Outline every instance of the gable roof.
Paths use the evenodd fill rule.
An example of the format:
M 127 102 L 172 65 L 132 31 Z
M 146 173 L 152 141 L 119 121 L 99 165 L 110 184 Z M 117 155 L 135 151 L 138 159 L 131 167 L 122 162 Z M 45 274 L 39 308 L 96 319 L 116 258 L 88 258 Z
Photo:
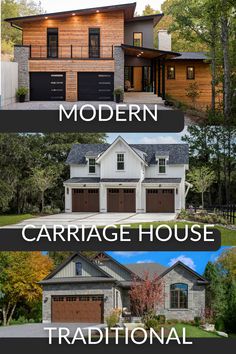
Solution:
M 109 148 L 120 139 L 122 141 L 128 146 L 137 157 L 148 165 L 152 164 L 156 164 L 156 156 L 160 156 L 169 155 L 169 164 L 188 164 L 189 161 L 188 144 L 129 144 L 120 136 L 111 144 L 106 143 L 102 144 L 74 144 L 71 149 L 69 153 L 67 158 L 66 163 L 71 165 L 76 164 L 87 164 L 86 153 L 92 154 L 97 157 L 102 156 L 105 152 L 109 151 Z M 142 153 L 144 154 L 144 158 L 142 157 Z
M 136 6 L 136 2 L 132 3 L 128 3 L 116 5 L 103 6 L 83 9 L 79 9 L 67 11 L 50 13 L 46 13 L 35 15 L 26 16 L 10 18 L 6 18 L 5 21 L 6 21 L 19 26 L 23 23 L 26 22 L 36 21 L 45 19 L 45 17 L 52 18 L 61 18 L 71 16 L 72 14 L 79 15 L 85 15 L 94 14 L 98 12 L 103 12 L 124 11 L 125 20 L 127 20 L 134 17 L 134 14 Z
M 200 281 L 207 284 L 208 283 L 207 279 L 202 276 L 198 273 L 196 272 L 191 268 L 187 266 L 187 265 L 180 261 L 178 261 L 175 263 L 170 267 L 165 270 L 160 276 L 162 277 L 167 274 L 172 270 L 177 267 L 180 266 L 184 268 L 193 275 L 198 278 L 199 278 Z
M 152 262 L 154 263 L 137 263 L 125 264 L 126 268 L 130 269 L 132 272 L 141 278 L 142 278 L 145 272 L 148 272 L 151 278 L 152 278 L 156 275 L 160 276 L 160 275 L 168 268 L 158 263 Z

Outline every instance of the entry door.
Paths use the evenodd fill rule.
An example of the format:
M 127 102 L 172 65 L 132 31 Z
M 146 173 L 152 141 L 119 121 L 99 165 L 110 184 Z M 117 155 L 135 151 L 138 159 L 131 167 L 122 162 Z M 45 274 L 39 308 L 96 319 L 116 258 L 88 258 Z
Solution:
M 134 67 L 133 70 L 133 85 L 134 91 L 140 91 L 140 93 L 143 89 L 143 68 L 141 67 Z
M 175 190 L 173 189 L 147 189 L 146 192 L 146 212 L 154 212 L 171 213 L 175 212 Z
M 107 211 L 110 212 L 135 212 L 136 210 L 136 205 L 135 199 L 136 201 L 135 194 L 135 189 L 131 189 L 127 188 L 127 189 L 116 188 L 112 188 L 107 190 Z

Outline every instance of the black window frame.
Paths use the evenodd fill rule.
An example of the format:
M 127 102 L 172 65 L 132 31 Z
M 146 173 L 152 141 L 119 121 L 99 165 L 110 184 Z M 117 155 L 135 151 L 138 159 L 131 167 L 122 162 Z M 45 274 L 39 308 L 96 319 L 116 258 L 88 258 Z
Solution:
M 89 159 L 88 163 L 89 169 L 89 174 L 95 174 L 96 172 L 96 162 L 95 158 L 89 158 L 88 161 Z M 92 160 L 94 161 L 94 164 L 90 164 L 91 159 Z M 93 168 L 94 166 L 94 171 L 91 172 L 90 168 Z
M 57 59 L 58 57 L 59 47 L 58 49 L 59 39 L 58 28 L 56 27 L 48 27 L 47 30 L 47 58 L 50 59 Z M 57 37 L 57 39 L 55 55 L 52 55 L 51 52 L 51 48 L 49 44 L 49 39 L 50 35 L 56 35 Z M 53 33 L 54 32 L 56 33 Z
M 101 37 L 100 28 L 98 27 L 90 27 L 88 30 L 89 37 L 88 40 L 89 58 L 92 59 L 99 59 L 100 57 L 100 53 Z M 91 45 L 91 36 L 93 35 L 97 35 L 98 37 L 98 46 L 96 47 Z M 92 33 L 93 32 L 95 33 Z
M 184 283 L 174 283 L 170 285 L 170 308 L 173 309 L 180 310 L 184 309 L 188 309 L 188 284 Z M 185 294 L 185 296 L 182 296 L 182 300 L 180 295 Z M 182 286 L 185 289 L 181 289 Z M 184 298 L 184 303 L 183 301 Z
M 143 32 L 133 32 L 133 46 L 138 47 L 143 47 Z M 135 42 L 135 37 L 134 39 L 135 35 L 136 34 L 141 34 L 141 41 L 140 45 L 136 45 Z
M 191 65 L 190 67 L 190 65 L 186 67 L 186 79 L 189 80 L 195 80 L 195 66 Z M 193 77 L 189 77 L 189 73 L 188 69 L 190 69 L 191 67 L 193 70 L 192 69 Z
M 176 74 L 175 65 L 168 65 L 167 68 L 167 79 L 170 80 L 175 80 L 176 78 Z M 170 75 L 170 71 L 171 73 L 170 69 L 173 68 L 174 69 L 173 72 L 174 74 L 172 78 Z
M 76 276 L 82 276 L 82 263 L 79 261 L 78 260 L 75 264 L 75 270 Z M 80 268 L 79 269 L 77 268 L 78 266 L 78 264 Z
M 125 160 L 124 153 L 117 153 L 117 157 L 116 161 L 117 165 L 117 171 L 124 171 L 125 169 Z M 119 161 L 119 156 L 123 156 L 123 161 Z M 123 166 L 123 168 L 119 168 L 121 167 Z

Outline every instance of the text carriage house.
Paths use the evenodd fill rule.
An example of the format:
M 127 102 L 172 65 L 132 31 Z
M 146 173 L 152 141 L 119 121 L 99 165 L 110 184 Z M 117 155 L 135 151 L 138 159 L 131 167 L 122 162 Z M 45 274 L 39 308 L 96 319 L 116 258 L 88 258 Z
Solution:
M 164 99 L 167 94 L 178 100 L 189 103 L 189 99 L 186 95 L 186 89 L 190 83 L 197 82 L 200 93 L 198 104 L 203 107 L 209 105 L 211 100 L 211 81 L 210 64 L 206 55 L 201 52 L 176 53 L 172 51 L 170 36 L 165 29 L 158 32 L 158 47 L 154 47 L 154 29 L 162 19 L 163 14 L 158 14 L 146 16 L 135 16 L 136 3 L 125 4 L 30 16 L 6 19 L 12 26 L 22 31 L 22 45 L 15 46 L 14 60 L 18 62 L 19 76 L 19 86 L 26 86 L 29 90 L 29 100 L 37 101 L 112 101 L 114 88 L 120 87 L 125 89 L 127 97 L 135 92 L 144 92 L 150 95 L 156 95 Z
M 65 212 L 125 212 L 142 213 L 146 212 L 151 213 L 176 213 L 185 208 L 185 199 L 189 189 L 190 185 L 185 179 L 185 174 L 188 169 L 188 144 L 128 144 L 123 138 L 119 137 L 111 144 L 74 144 L 68 156 L 67 162 L 70 166 L 70 179 L 64 182 L 65 190 Z
M 162 279 L 164 299 L 157 306 L 157 314 L 165 315 L 167 319 L 174 319 L 191 321 L 197 316 L 203 316 L 205 309 L 205 287 L 208 282 L 200 275 L 179 261 L 171 267 L 167 268 L 157 263 L 146 263 L 122 265 L 106 253 L 102 252 L 97 254 L 92 260 L 85 257 L 80 253 L 75 253 L 47 277 L 41 283 L 43 290 L 43 323 L 55 322 L 60 323 L 72 322 L 85 323 L 103 323 L 112 310 L 118 308 L 122 311 L 122 317 L 136 316 L 133 311 L 129 292 L 132 286 L 134 277 L 138 281 L 142 281 L 144 274 L 148 272 L 150 279 L 158 277 Z

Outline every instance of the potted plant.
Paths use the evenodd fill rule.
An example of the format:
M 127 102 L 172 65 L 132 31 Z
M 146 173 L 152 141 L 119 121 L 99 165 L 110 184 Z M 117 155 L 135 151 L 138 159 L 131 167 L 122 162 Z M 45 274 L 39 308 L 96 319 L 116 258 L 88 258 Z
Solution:
M 16 92 L 16 96 L 18 97 L 20 103 L 21 102 L 25 102 L 25 98 L 28 92 L 28 89 L 25 87 L 19 87 Z
M 115 102 L 118 103 L 123 102 L 124 91 L 122 87 L 119 87 L 115 89 L 114 92 Z

